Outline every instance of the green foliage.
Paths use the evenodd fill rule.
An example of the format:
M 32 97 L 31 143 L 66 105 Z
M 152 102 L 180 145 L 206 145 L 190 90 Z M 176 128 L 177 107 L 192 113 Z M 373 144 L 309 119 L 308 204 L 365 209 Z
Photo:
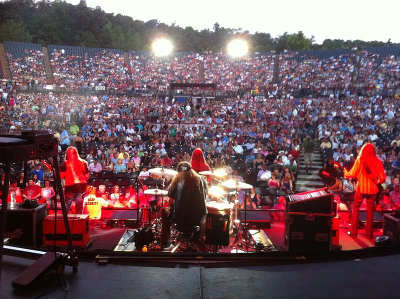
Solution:
M 0 40 L 17 41 L 31 42 L 32 38 L 29 33 L 25 24 L 21 21 L 17 21 L 10 19 L 0 24 Z
M 78 46 L 117 48 L 125 50 L 151 50 L 151 44 L 156 37 L 167 37 L 173 40 L 175 45 L 175 51 L 193 51 L 197 52 L 225 50 L 227 42 L 235 37 L 245 38 L 249 43 L 250 51 L 259 52 L 268 52 L 274 50 L 278 52 L 286 50 L 331 49 L 349 48 L 369 46 L 379 46 L 390 44 L 390 40 L 386 43 L 375 41 L 367 42 L 358 40 L 354 41 L 334 40 L 327 39 L 320 45 L 314 44 L 314 37 L 307 38 L 302 31 L 290 35 L 286 32 L 279 36 L 274 38 L 268 33 L 258 32 L 251 34 L 241 28 L 236 29 L 224 28 L 217 21 L 211 30 L 207 29 L 199 31 L 189 27 L 183 28 L 174 24 L 168 25 L 155 20 L 146 21 L 134 20 L 130 17 L 119 14 L 116 15 L 104 12 L 101 7 L 89 8 L 85 0 L 81 0 L 78 5 L 73 5 L 61 0 L 50 1 L 46 0 L 8 0 L 0 2 L 0 41 L 8 40 L 40 43 L 44 45 L 55 44 Z
M 287 37 L 287 48 L 291 50 L 308 50 L 310 49 L 312 44 L 311 39 L 307 38 L 302 31 L 300 31 L 296 34 L 292 34 Z

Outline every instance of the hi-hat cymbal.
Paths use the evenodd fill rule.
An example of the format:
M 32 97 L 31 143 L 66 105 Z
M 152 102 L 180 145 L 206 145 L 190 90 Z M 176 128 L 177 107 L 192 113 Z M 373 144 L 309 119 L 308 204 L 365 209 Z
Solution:
M 251 189 L 253 186 L 249 184 L 240 182 L 235 180 L 227 180 L 229 181 L 222 182 L 221 185 L 229 189 L 238 189 L 236 188 L 243 189 Z
M 148 189 L 144 191 L 144 194 L 151 195 L 160 196 L 164 196 L 168 194 L 168 191 L 167 190 L 155 189 Z
M 164 176 L 175 176 L 178 172 L 172 169 L 162 168 L 152 168 L 154 169 L 150 169 L 149 172 L 150 174 L 154 174 Z

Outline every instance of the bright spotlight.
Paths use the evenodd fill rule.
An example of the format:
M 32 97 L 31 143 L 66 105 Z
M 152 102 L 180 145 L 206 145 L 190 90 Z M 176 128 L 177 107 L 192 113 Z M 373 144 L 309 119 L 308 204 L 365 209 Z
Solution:
M 234 57 L 238 57 L 243 56 L 247 53 L 248 49 L 248 46 L 246 41 L 239 39 L 235 39 L 237 40 L 232 40 L 228 45 L 228 52 L 230 56 Z
M 173 47 L 171 42 L 168 40 L 163 38 L 154 41 L 152 47 L 154 52 L 156 56 L 165 56 L 169 55 L 172 51 Z

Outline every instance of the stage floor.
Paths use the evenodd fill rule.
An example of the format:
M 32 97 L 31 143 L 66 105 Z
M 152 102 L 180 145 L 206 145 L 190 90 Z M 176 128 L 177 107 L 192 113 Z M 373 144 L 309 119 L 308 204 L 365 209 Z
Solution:
M 102 221 L 89 221 L 89 232 L 91 240 L 92 240 L 90 248 L 80 250 L 97 251 L 114 251 L 119 242 L 127 229 L 132 230 L 137 229 L 137 227 L 108 227 L 104 229 L 101 227 Z M 374 238 L 372 239 L 365 238 L 365 232 L 363 228 L 359 228 L 359 233 L 357 238 L 352 238 L 347 233 L 349 228 L 339 228 L 339 242 L 342 251 L 357 250 L 372 247 L 374 248 L 375 238 L 382 235 L 382 229 L 374 229 Z M 284 234 L 285 226 L 284 222 L 274 222 L 270 224 L 270 228 L 262 228 L 250 227 L 251 230 L 263 230 L 278 252 L 285 250 L 284 245 Z M 231 235 L 230 238 L 230 245 L 220 251 L 225 253 L 230 252 L 229 249 L 240 248 L 235 241 L 235 237 Z M 231 253 L 235 253 L 234 249 Z

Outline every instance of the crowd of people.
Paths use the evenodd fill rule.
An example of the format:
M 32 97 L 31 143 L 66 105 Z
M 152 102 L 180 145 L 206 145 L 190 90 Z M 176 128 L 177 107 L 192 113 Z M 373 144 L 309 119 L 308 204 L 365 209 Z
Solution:
M 96 90 L 105 90 L 109 92 L 125 92 L 135 90 L 164 90 L 172 83 L 216 83 L 219 91 L 232 92 L 255 90 L 259 92 L 273 94 L 279 92 L 289 95 L 304 91 L 325 94 L 333 90 L 334 95 L 342 95 L 359 90 L 372 94 L 384 89 L 393 90 L 399 87 L 400 67 L 400 58 L 395 56 L 382 57 L 378 54 L 363 50 L 359 56 L 355 51 L 327 58 L 307 57 L 299 60 L 297 52 L 282 52 L 279 57 L 279 79 L 277 84 L 272 84 L 275 57 L 275 53 L 253 53 L 243 58 L 233 58 L 224 52 L 186 53 L 175 53 L 168 57 L 157 57 L 149 52 L 129 51 L 129 60 L 125 61 L 123 55 L 112 50 L 105 50 L 99 53 L 81 55 L 70 55 L 63 49 L 54 49 L 50 54 L 50 61 L 54 78 L 52 84 L 61 90 L 75 91 Z M 14 80 L 42 85 L 48 84 L 44 67 L 43 52 L 28 50 L 23 58 L 13 58 L 11 52 L 7 53 L 11 72 Z
M 8 52 L 6 53 L 11 74 L 12 74 L 12 79 L 16 81 L 26 82 L 32 90 L 37 85 L 41 86 L 47 84 L 47 78 L 44 61 L 43 54 L 40 50 L 24 50 L 24 57 L 13 57 L 12 53 Z
M 207 162 L 212 169 L 225 168 L 229 175 L 239 177 L 252 184 L 280 190 L 284 195 L 296 191 L 296 180 L 300 165 L 300 153 L 304 148 L 304 142 L 310 139 L 332 158 L 343 166 L 350 168 L 362 146 L 368 141 L 376 144 L 378 158 L 382 160 L 386 168 L 386 185 L 395 189 L 400 170 L 399 101 L 398 94 L 384 97 L 378 94 L 362 95 L 341 91 L 349 89 L 355 71 L 359 76 L 359 87 L 375 90 L 398 87 L 400 60 L 395 57 L 385 57 L 378 65 L 378 56 L 363 52 L 360 58 L 360 68 L 355 70 L 356 58 L 350 54 L 322 60 L 310 59 L 298 62 L 290 52 L 285 52 L 281 58 L 280 82 L 265 96 L 248 93 L 227 97 L 222 103 L 203 97 L 193 97 L 183 101 L 170 97 L 117 95 L 109 94 L 84 96 L 71 93 L 37 93 L 17 92 L 16 87 L 4 81 L 1 90 L 1 131 L 13 133 L 23 130 L 48 130 L 59 139 L 61 158 L 69 145 L 76 146 L 80 155 L 87 161 L 90 172 L 137 172 L 146 178 L 149 169 L 158 166 L 173 168 L 183 161 L 190 161 L 192 151 L 197 147 L 203 151 Z M 92 57 L 67 57 L 63 51 L 54 51 L 51 55 L 56 82 L 76 90 L 82 87 L 100 84 L 119 89 L 122 83 L 133 88 L 156 88 L 174 82 L 197 82 L 216 83 L 223 90 L 252 89 L 272 83 L 273 55 L 255 55 L 234 61 L 222 53 L 188 54 L 166 59 L 130 53 L 131 65 L 126 67 L 121 56 L 108 52 Z M 295 98 L 293 90 L 302 88 L 323 89 L 330 92 L 316 97 L 304 95 Z M 31 161 L 29 172 L 33 175 L 39 161 Z M 36 182 L 44 186 L 45 175 L 38 175 Z M 308 144 L 306 148 L 310 153 L 315 149 Z M 390 139 L 384 142 L 383 135 Z

